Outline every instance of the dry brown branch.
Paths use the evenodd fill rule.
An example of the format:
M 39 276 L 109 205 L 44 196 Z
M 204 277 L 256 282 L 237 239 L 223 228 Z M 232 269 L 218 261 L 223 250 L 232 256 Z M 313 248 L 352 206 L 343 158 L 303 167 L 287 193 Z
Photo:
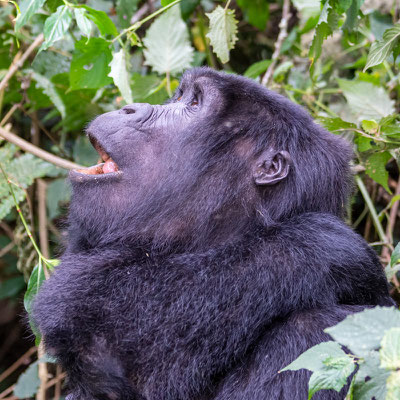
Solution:
M 9 243 L 0 250 L 0 258 L 2 257 L 10 251 L 12 250 L 12 249 L 15 245 L 14 241 L 13 241 Z
M 7 123 L 9 119 L 16 110 L 17 109 L 20 107 L 20 103 L 15 103 L 17 104 L 13 104 L 13 105 L 1 121 L 0 124 L 0 126 L 4 126 Z
M 46 384 L 46 389 L 47 389 L 60 382 L 66 377 L 66 373 L 64 372 L 62 373 L 61 373 L 54 378 L 48 381 L 47 386 Z
M 40 381 L 40 385 L 38 390 L 36 394 L 36 400 L 46 400 L 46 387 L 48 380 L 48 376 L 47 363 L 43 362 L 39 362 L 38 367 L 38 376 Z M 40 344 L 38 347 L 38 359 L 40 359 L 45 356 L 45 352 L 43 342 L 42 340 Z
M 56 368 L 56 375 L 55 380 L 56 378 L 54 393 L 54 399 L 52 400 L 59 400 L 61 395 L 61 384 L 62 380 L 65 376 L 65 374 L 63 374 L 60 365 L 57 365 Z
M 28 360 L 28 361 L 32 354 L 36 353 L 36 347 L 32 347 L 16 361 L 7 369 L 0 375 L 0 382 L 1 382 L 11 374 L 23 364 Z M 4 398 L 3 391 L 0 395 L 0 399 L 2 398 L 2 394 Z
M 6 130 L 6 129 L 0 127 L 0 136 L 9 142 L 15 144 L 23 150 L 32 154 L 38 157 L 59 167 L 66 169 L 78 169 L 85 168 L 75 163 L 54 155 L 36 146 L 21 138 L 15 134 Z
M 284 0 L 282 12 L 282 17 L 279 25 L 280 31 L 277 40 L 275 44 L 275 48 L 272 57 L 272 61 L 262 79 L 261 83 L 263 86 L 267 86 L 272 76 L 281 51 L 282 46 L 284 41 L 288 35 L 287 29 L 289 20 L 291 15 L 290 12 L 290 0 Z
M 6 389 L 2 392 L 0 394 L 0 399 L 5 399 L 8 394 L 12 393 L 15 387 L 15 384 L 11 386 Z M 13 396 L 6 399 L 11 399 L 15 397 Z
M 8 82 L 18 69 L 21 68 L 24 63 L 34 50 L 43 42 L 44 38 L 43 34 L 41 33 L 32 43 L 22 55 L 18 60 L 17 55 L 19 58 L 19 54 L 16 55 L 7 73 L 3 79 L 0 83 L 0 92 L 5 89 L 6 86 Z

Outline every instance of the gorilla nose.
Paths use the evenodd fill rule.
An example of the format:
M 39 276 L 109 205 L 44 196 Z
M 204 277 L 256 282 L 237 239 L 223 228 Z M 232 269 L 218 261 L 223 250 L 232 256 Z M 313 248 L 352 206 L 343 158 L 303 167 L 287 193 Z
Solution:
M 150 115 L 152 111 L 152 107 L 150 104 L 146 103 L 133 103 L 135 104 L 131 104 L 127 105 L 120 109 L 120 114 L 128 114 L 133 116 L 129 118 L 136 122 L 141 122 L 147 119 Z

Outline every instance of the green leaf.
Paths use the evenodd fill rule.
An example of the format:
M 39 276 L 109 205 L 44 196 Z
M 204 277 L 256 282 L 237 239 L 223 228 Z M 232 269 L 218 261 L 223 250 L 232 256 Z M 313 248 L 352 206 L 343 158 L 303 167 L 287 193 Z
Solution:
M 342 349 L 339 343 L 331 341 L 327 341 L 316 345 L 310 348 L 299 356 L 299 357 L 290 364 L 281 370 L 280 372 L 291 370 L 307 369 L 313 372 L 318 371 L 324 368 L 324 361 L 331 358 L 338 358 L 347 357 L 346 353 Z
M 389 56 L 391 52 L 398 43 L 400 36 L 400 24 L 396 24 L 393 28 L 387 29 L 384 34 L 382 40 L 375 41 L 372 45 L 370 49 L 364 71 L 373 66 L 378 65 L 384 61 Z
M 117 0 L 116 5 L 116 10 L 119 24 L 122 28 L 126 28 L 130 25 L 130 21 L 133 15 L 137 8 L 139 1 L 140 0 Z
M 400 371 L 393 371 L 390 375 L 387 381 L 387 395 L 385 400 L 396 400 L 400 399 Z
M 109 48 L 109 44 L 105 39 L 92 37 L 87 42 L 87 39 L 82 39 L 75 43 L 75 49 L 71 63 L 70 78 L 70 86 L 71 90 L 92 88 L 96 89 L 110 84 L 113 80 L 108 75 L 110 71 L 109 65 L 112 59 L 111 51 Z
M 0 300 L 16 296 L 25 286 L 25 282 L 23 276 L 16 276 L 6 279 L 6 278 L 1 281 L 0 282 Z
M 348 9 L 346 13 L 346 20 L 342 28 L 344 30 L 350 31 L 351 33 L 355 27 L 357 23 L 357 18 L 361 7 L 364 2 L 364 0 L 352 0 L 351 6 Z
M 14 395 L 21 399 L 29 398 L 33 397 L 36 393 L 40 385 L 40 381 L 38 375 L 38 362 L 36 361 L 30 365 L 25 372 L 21 374 L 18 380 L 14 389 Z
M 318 120 L 324 127 L 326 129 L 333 133 L 335 133 L 339 131 L 346 130 L 356 129 L 357 127 L 355 124 L 345 121 L 338 117 L 333 118 L 329 117 L 319 117 Z
M 60 113 L 63 119 L 66 117 L 66 108 L 64 103 L 57 91 L 54 84 L 46 77 L 32 70 L 27 70 L 31 75 L 31 77 L 35 80 L 37 84 L 36 86 L 42 89 L 44 93 L 48 96 Z
M 364 131 L 370 134 L 377 134 L 379 131 L 379 124 L 374 120 L 363 120 L 361 123 L 361 125 Z
M 264 0 L 236 0 L 238 6 L 242 9 L 245 14 L 246 18 L 250 24 L 263 31 L 266 27 L 266 24 L 269 17 L 269 3 Z
M 150 66 L 156 71 L 161 74 L 167 73 L 174 74 L 180 73 L 186 68 L 190 67 L 190 64 L 193 58 L 193 49 L 190 44 L 189 37 L 186 25 L 181 18 L 179 5 L 172 7 L 159 17 L 156 20 L 147 31 L 143 42 L 146 47 L 144 50 L 145 59 L 145 63 Z
M 127 68 L 126 57 L 125 52 L 122 48 L 118 52 L 113 54 L 113 58 L 110 64 L 111 71 L 108 76 L 112 77 L 116 86 L 117 86 L 121 93 L 124 99 L 128 104 L 133 103 L 131 88 L 130 87 L 129 76 Z
M 355 368 L 355 364 L 352 358 L 346 355 L 342 357 L 330 357 L 324 361 L 324 365 L 322 369 L 314 372 L 311 376 L 309 382 L 309 400 L 318 391 L 324 389 L 333 389 L 338 392 L 347 384 L 347 379 L 353 372 Z
M 400 369 L 400 327 L 396 328 L 392 328 L 385 332 L 384 336 L 381 343 L 381 348 L 379 352 L 381 363 L 381 367 L 384 368 L 394 370 Z
M 37 328 L 34 324 L 32 318 L 32 309 L 35 298 L 42 284 L 45 280 L 44 266 L 43 266 L 41 257 L 39 258 L 39 262 L 34 268 L 32 272 L 28 282 L 27 289 L 24 296 L 24 307 L 28 314 L 29 318 L 29 322 L 32 330 L 36 337 L 40 342 L 40 333 Z
M 400 242 L 399 242 L 394 249 L 391 255 L 390 265 L 392 266 L 400 262 Z
M 85 10 L 81 8 L 74 8 L 74 13 L 77 25 L 80 30 L 85 36 L 90 37 L 92 28 L 92 24 L 90 20 L 90 19 L 87 18 L 85 14 L 86 14 Z
M 161 0 L 161 6 L 164 7 L 173 2 L 175 0 Z
M 323 42 L 328 36 L 332 34 L 334 29 L 336 29 L 340 17 L 332 7 L 330 4 L 330 0 L 327 0 L 322 10 L 316 27 L 314 36 L 309 52 L 309 56 L 313 65 L 320 56 L 322 51 L 322 46 Z
M 47 0 L 22 0 L 19 4 L 20 13 L 17 17 L 15 21 L 15 30 L 17 31 L 28 22 L 33 15 L 37 12 L 38 12 L 45 2 Z
M 388 152 L 380 152 L 378 153 L 374 153 L 369 157 L 365 163 L 366 173 L 375 181 L 381 185 L 386 189 L 388 193 L 392 193 L 391 192 L 388 186 L 388 180 L 389 174 L 385 167 L 387 163 L 391 158 L 391 154 Z
M 383 87 L 379 87 L 368 82 L 353 80 L 352 81 L 341 79 L 337 79 L 340 89 L 342 90 L 350 109 L 361 123 L 362 120 L 379 120 L 383 117 L 385 117 L 395 112 L 394 103 L 386 92 Z
M 113 36 L 118 36 L 118 31 L 114 24 L 107 14 L 103 11 L 96 10 L 86 5 L 80 5 L 74 8 L 83 9 L 87 11 L 87 18 L 93 21 L 98 28 L 102 36 L 112 35 Z
M 355 377 L 353 392 L 353 398 L 357 400 L 370 400 L 374 398 L 376 400 L 385 400 L 386 394 L 386 382 L 389 376 L 390 372 L 384 369 L 380 368 L 380 361 L 378 352 L 374 351 L 364 355 L 364 362 L 359 362 L 359 368 Z
M 237 24 L 238 22 L 235 18 L 235 14 L 234 10 L 221 8 L 221 6 L 217 6 L 215 10 L 211 13 L 206 13 L 206 14 L 210 20 L 210 28 L 208 34 L 206 35 L 210 40 L 214 52 L 223 64 L 229 61 L 229 51 L 233 49 L 237 39 Z
M 69 27 L 72 20 L 72 15 L 69 7 L 64 5 L 57 8 L 57 11 L 49 17 L 46 20 L 43 31 L 45 39 L 40 48 L 39 51 L 45 50 L 56 42 L 64 37 Z
M 253 64 L 244 72 L 244 76 L 255 79 L 266 71 L 271 63 L 272 63 L 272 60 L 263 60 Z
M 385 331 L 393 327 L 400 327 L 400 311 L 393 307 L 378 307 L 371 309 L 365 310 L 361 312 L 347 316 L 345 319 L 338 324 L 324 330 L 336 341 L 350 349 L 350 351 L 358 356 L 368 355 L 370 351 L 374 350 L 379 348 Z

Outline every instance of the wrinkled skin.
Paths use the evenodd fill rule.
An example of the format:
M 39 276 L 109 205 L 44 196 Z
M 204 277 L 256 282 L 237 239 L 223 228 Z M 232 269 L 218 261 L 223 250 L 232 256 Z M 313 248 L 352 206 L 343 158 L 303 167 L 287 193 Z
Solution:
M 70 175 L 73 191 L 69 221 L 69 244 L 55 273 L 42 287 L 34 307 L 34 318 L 43 336 L 47 350 L 55 356 L 68 373 L 69 399 L 184 400 L 225 400 L 306 399 L 309 371 L 277 373 L 307 348 L 330 338 L 322 330 L 337 323 L 347 315 L 373 305 L 392 306 L 385 277 L 377 257 L 361 237 L 340 220 L 352 185 L 349 169 L 351 151 L 345 142 L 316 125 L 303 109 L 250 80 L 205 69 L 194 69 L 186 72 L 174 97 L 165 105 L 134 104 L 96 118 L 88 127 L 89 138 L 105 162 L 86 170 L 72 171 Z M 323 390 L 312 399 L 335 400 L 344 398 L 344 393 Z

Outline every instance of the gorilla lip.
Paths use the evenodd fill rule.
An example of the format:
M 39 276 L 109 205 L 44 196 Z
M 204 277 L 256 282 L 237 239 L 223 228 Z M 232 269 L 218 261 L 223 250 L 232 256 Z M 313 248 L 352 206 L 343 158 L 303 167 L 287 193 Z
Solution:
M 81 174 L 86 175 L 94 175 L 99 176 L 97 175 L 107 176 L 119 174 L 121 173 L 117 164 L 111 157 L 104 149 L 96 138 L 89 134 L 89 139 L 96 151 L 97 151 L 103 162 L 93 166 L 87 168 L 81 169 L 73 170 L 74 173 L 81 175 Z

